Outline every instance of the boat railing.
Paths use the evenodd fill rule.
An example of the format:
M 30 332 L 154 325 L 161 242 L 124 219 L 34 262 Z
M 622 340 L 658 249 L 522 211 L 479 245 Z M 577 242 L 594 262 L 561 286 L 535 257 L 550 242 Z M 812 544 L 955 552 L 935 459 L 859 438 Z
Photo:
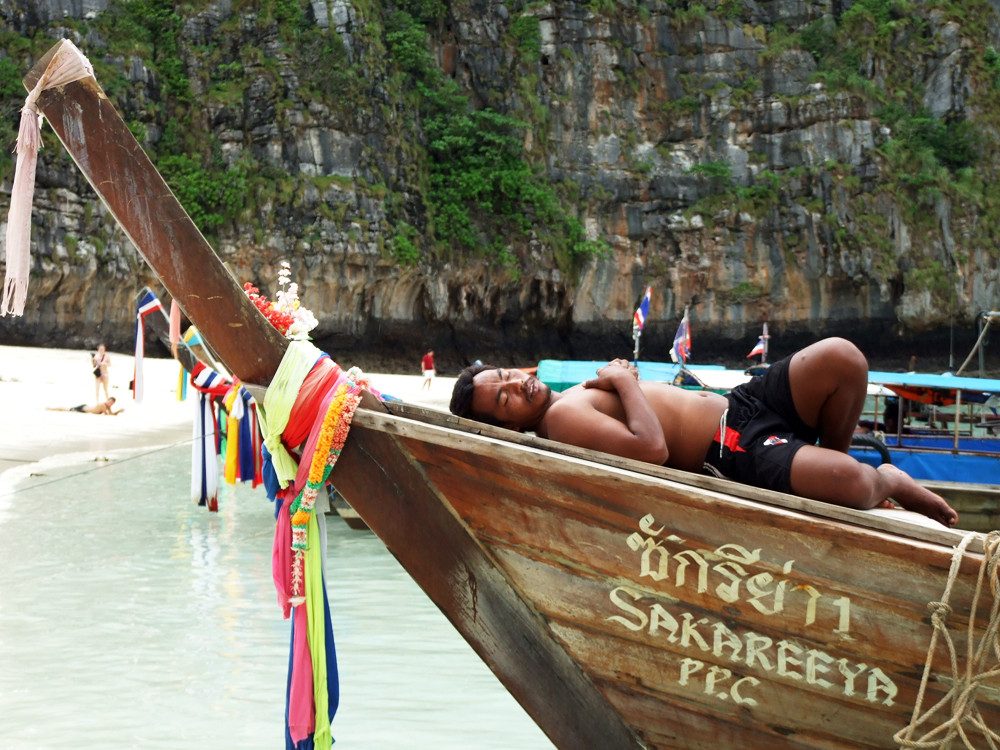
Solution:
M 905 435 L 904 441 L 894 442 L 886 439 L 886 446 L 894 450 L 944 454 L 960 454 L 964 455 L 1000 458 L 1000 438 L 995 438 L 994 445 L 981 444 L 977 447 L 963 444 L 959 447 L 938 445 L 933 444 L 926 440 L 921 442 L 921 436 Z

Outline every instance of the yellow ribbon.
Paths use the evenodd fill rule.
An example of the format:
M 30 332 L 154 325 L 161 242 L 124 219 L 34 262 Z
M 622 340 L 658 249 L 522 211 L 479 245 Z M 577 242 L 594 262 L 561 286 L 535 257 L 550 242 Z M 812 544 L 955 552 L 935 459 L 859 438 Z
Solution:
M 263 406 L 257 415 L 264 443 L 270 453 L 273 467 L 280 486 L 284 489 L 295 477 L 299 466 L 280 441 L 300 389 L 309 372 L 322 353 L 318 348 L 306 341 L 291 341 L 275 375 L 265 394 Z

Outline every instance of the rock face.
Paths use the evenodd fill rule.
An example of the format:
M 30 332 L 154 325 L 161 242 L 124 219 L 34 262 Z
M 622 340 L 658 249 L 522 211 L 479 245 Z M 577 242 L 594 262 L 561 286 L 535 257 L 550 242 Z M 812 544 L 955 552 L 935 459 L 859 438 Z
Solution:
M 112 35 L 130 9 L 160 19 L 160 0 L 8 2 L 0 3 L 6 54 L 0 72 L 16 81 L 57 38 L 69 35 L 96 65 L 98 79 L 149 152 L 161 155 L 186 137 L 193 164 L 233 179 L 243 206 L 221 219 L 191 211 L 235 276 L 273 294 L 279 263 L 288 259 L 303 301 L 320 319 L 316 340 L 344 362 L 374 354 L 413 362 L 431 345 L 443 364 L 511 355 L 527 363 L 542 357 L 606 358 L 631 353 L 631 316 L 647 284 L 655 290 L 641 349 L 646 359 L 664 359 L 681 313 L 689 305 L 697 357 L 734 352 L 737 363 L 767 315 L 779 352 L 822 334 L 847 334 L 875 355 L 918 338 L 940 341 L 954 325 L 962 347 L 973 338 L 976 314 L 1000 306 L 1000 198 L 990 192 L 1000 163 L 1000 3 L 979 1 L 930 10 L 919 4 L 897 17 L 891 3 L 862 0 L 746 2 L 550 3 L 455 2 L 423 28 L 434 62 L 475 107 L 511 114 L 526 122 L 524 157 L 604 251 L 570 260 L 557 258 L 542 232 L 504 238 L 506 262 L 434 243 L 434 213 L 428 206 L 425 119 L 397 58 L 385 58 L 395 6 L 363 6 L 344 0 L 311 0 L 289 16 L 280 4 L 251 12 L 226 0 L 176 8 L 150 38 L 127 47 Z M 157 282 L 50 133 L 44 130 L 35 201 L 29 305 L 23 318 L 0 318 L 3 342 L 130 348 L 135 291 Z M 0 176 L 0 208 L 5 216 L 14 169 L 8 159 Z M 23 93 L 3 80 L 4 111 L 16 116 Z M 419 254 L 405 259 L 392 249 L 405 228 Z M 9 154 L 15 124 L 3 132 Z M 213 182 L 201 194 L 229 188 Z

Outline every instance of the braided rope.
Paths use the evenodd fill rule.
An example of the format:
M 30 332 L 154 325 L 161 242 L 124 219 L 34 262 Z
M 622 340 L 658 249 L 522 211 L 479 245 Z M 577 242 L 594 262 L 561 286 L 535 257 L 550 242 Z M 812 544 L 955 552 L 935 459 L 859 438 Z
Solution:
M 985 740 L 990 750 L 1000 750 L 1000 729 L 987 726 L 977 704 L 977 694 L 982 686 L 1000 681 L 1000 540 L 1000 531 L 992 531 L 985 537 L 983 560 L 979 569 L 967 627 L 964 669 L 960 667 L 954 640 L 947 627 L 947 620 L 953 611 L 948 601 L 968 544 L 978 535 L 971 533 L 965 536 L 954 552 L 946 585 L 941 601 L 929 603 L 933 630 L 923 673 L 910 724 L 893 736 L 900 749 L 931 750 L 947 750 L 955 740 L 962 742 L 966 748 L 974 749 L 971 733 Z M 939 637 L 944 643 L 950 659 L 952 685 L 941 699 L 925 711 L 921 711 Z M 985 586 L 992 597 L 988 622 L 977 645 L 975 637 L 975 624 L 981 596 L 985 599 Z M 932 725 L 940 711 L 947 717 L 918 737 L 913 736 L 922 724 Z

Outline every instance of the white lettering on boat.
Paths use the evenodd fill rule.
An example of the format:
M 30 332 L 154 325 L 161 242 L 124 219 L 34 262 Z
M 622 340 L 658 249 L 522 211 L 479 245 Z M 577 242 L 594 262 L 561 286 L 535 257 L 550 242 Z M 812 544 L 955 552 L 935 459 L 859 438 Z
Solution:
M 698 682 L 706 694 L 747 706 L 758 705 L 750 690 L 762 682 L 755 676 L 743 676 L 723 666 L 696 658 L 698 653 L 711 654 L 715 661 L 791 683 L 798 683 L 891 707 L 898 691 L 892 679 L 880 668 L 838 657 L 817 649 L 752 631 L 737 632 L 724 622 L 667 607 L 659 591 L 655 596 L 628 585 L 618 585 L 608 595 L 618 612 L 607 619 L 629 630 L 645 632 L 689 652 L 679 663 L 678 684 L 689 687 Z M 849 639 L 851 607 L 850 598 L 827 596 L 809 584 L 795 580 L 793 559 L 775 566 L 783 572 L 778 580 L 768 571 L 752 572 L 761 561 L 761 549 L 750 550 L 739 544 L 725 544 L 713 550 L 684 548 L 684 540 L 655 525 L 651 514 L 639 521 L 641 533 L 633 533 L 625 540 L 631 550 L 640 553 L 640 578 L 648 578 L 688 594 L 717 597 L 726 605 L 744 601 L 765 617 L 792 618 L 806 627 L 820 628 Z
M 647 514 L 638 523 L 643 534 L 636 532 L 627 537 L 626 542 L 632 551 L 641 552 L 639 578 L 647 577 L 657 582 L 662 581 L 677 588 L 689 588 L 693 585 L 697 594 L 712 593 L 728 605 L 744 600 L 762 614 L 801 617 L 804 625 L 815 626 L 820 616 L 836 635 L 847 635 L 850 631 L 850 599 L 846 597 L 835 598 L 825 595 L 808 583 L 796 583 L 792 575 L 794 560 L 785 561 L 781 566 L 783 577 L 777 580 L 768 570 L 752 574 L 752 567 L 761 561 L 761 549 L 749 550 L 740 544 L 724 544 L 713 550 L 683 548 L 685 540 L 672 534 L 663 536 L 666 527 L 654 527 L 654 518 Z

